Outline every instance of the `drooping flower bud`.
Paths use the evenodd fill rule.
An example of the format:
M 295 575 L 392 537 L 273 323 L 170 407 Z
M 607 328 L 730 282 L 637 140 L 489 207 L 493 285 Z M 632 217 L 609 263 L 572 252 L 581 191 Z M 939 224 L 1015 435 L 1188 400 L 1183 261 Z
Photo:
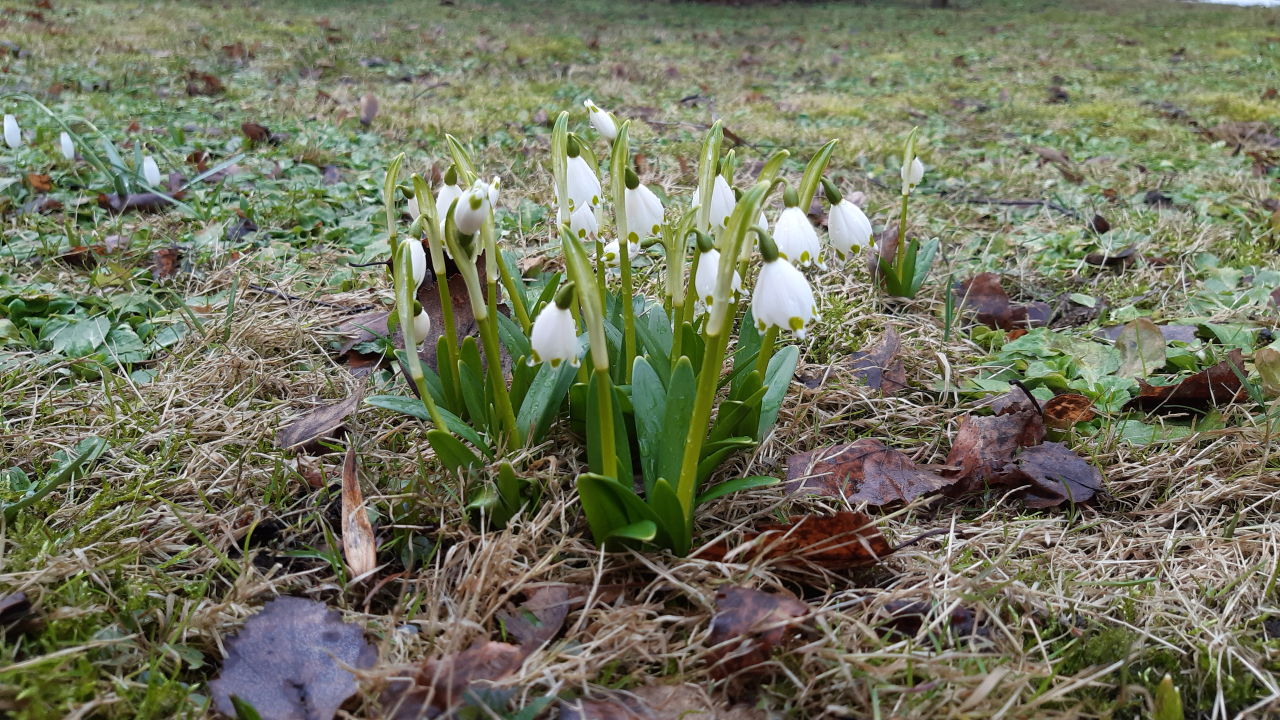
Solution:
M 569 308 L 574 300 L 574 282 L 568 282 L 557 291 L 554 302 L 547 304 L 535 320 L 530 335 L 532 354 L 529 360 L 530 365 L 548 361 L 554 369 L 562 362 L 567 360 L 574 366 L 578 366 L 577 351 L 577 338 L 573 316 Z
M 828 217 L 828 238 L 842 262 L 850 254 L 861 254 L 864 248 L 873 245 L 873 227 L 864 212 L 853 203 L 843 198 L 834 184 L 824 177 L 822 181 L 826 196 L 831 205 Z
M 7 113 L 4 117 L 4 138 L 6 143 L 10 149 L 15 150 L 22 144 L 22 138 L 20 129 L 14 115 Z
M 159 187 L 161 180 L 161 175 L 157 164 L 151 156 L 144 156 L 142 166 L 142 172 L 144 179 L 148 186 L 155 187 Z
M 736 203 L 735 196 L 731 187 L 722 175 L 716 175 L 714 180 L 709 218 L 711 227 L 717 229 L 725 227 Z M 693 205 L 699 205 L 700 200 L 699 191 L 695 188 L 692 200 Z
M 571 212 L 585 206 L 594 207 L 600 203 L 601 187 L 599 180 L 589 164 L 581 155 L 581 149 L 576 139 L 571 136 L 568 140 L 567 187 L 568 199 Z
M 790 330 L 800 339 L 805 338 L 805 327 L 817 314 L 813 293 L 807 280 L 802 273 L 781 257 L 773 240 L 766 234 L 760 234 L 760 248 L 765 262 L 758 276 L 752 299 L 752 314 L 760 331 L 764 331 L 771 327 Z
M 661 236 L 660 227 L 664 219 L 664 211 L 660 199 L 647 187 L 639 182 L 639 178 L 633 170 L 626 168 L 626 187 L 624 193 L 629 240 L 635 242 L 645 238 Z
M 779 217 L 773 234 L 779 255 L 785 259 L 797 265 L 808 266 L 819 259 L 820 244 L 817 234 L 804 211 L 798 207 L 798 195 L 789 185 L 784 192 L 784 202 L 785 208 Z
M 458 199 L 454 214 L 455 222 L 459 234 L 469 236 L 474 235 L 480 228 L 488 217 L 491 207 L 491 197 L 493 188 L 477 179 L 473 186 L 463 193 Z
M 589 113 L 589 120 L 594 129 L 603 137 L 611 142 L 617 137 L 617 126 L 613 118 L 610 114 L 597 106 L 589 98 L 583 102 Z
M 436 196 L 436 208 L 439 225 L 443 228 L 447 211 L 451 204 L 463 194 L 463 189 L 458 186 L 458 178 L 455 166 L 451 165 L 446 171 L 443 179 L 444 183 L 440 188 Z
M 721 255 L 719 251 L 713 248 L 701 253 L 696 274 L 694 280 L 694 285 L 698 300 L 708 312 L 712 308 Z M 735 292 L 740 292 L 742 286 L 740 274 L 735 269 L 730 288 Z M 698 312 L 704 308 L 697 308 Z
M 415 291 L 422 285 L 427 273 L 427 261 L 426 254 L 421 241 L 415 238 L 408 239 L 411 262 L 413 283 L 413 287 Z
M 65 132 L 61 132 L 60 141 L 60 150 L 65 159 L 70 160 L 75 160 L 75 150 L 73 141 L 69 133 Z

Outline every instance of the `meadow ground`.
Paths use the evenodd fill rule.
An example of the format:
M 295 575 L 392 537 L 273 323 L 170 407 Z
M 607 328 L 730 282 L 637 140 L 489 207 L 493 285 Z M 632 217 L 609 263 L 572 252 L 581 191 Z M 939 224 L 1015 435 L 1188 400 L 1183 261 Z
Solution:
M 956 0 L 944 11 L 920 1 L 721 5 L 691 3 L 0 1 L 0 91 L 30 93 L 59 116 L 88 119 L 131 167 L 145 146 L 165 175 L 231 166 L 186 190 L 183 207 L 118 214 L 98 206 L 110 178 L 58 153 L 56 123 L 28 100 L 5 99 L 26 135 L 20 149 L 0 151 L 0 413 L 0 495 L 13 504 L 50 481 L 88 437 L 106 441 L 97 465 L 6 516 L 0 535 L 0 711 L 15 718 L 205 716 L 228 638 L 273 595 L 305 596 L 339 609 L 380 652 L 345 716 L 377 717 L 380 680 L 392 669 L 506 635 L 495 613 L 536 587 L 563 582 L 590 591 L 568 614 L 565 632 L 503 679 L 474 718 L 517 713 L 541 696 L 595 697 L 667 683 L 697 684 L 726 715 L 813 717 L 1145 717 L 1166 673 L 1179 685 L 1188 717 L 1260 717 L 1280 711 L 1280 498 L 1270 389 L 1251 361 L 1274 339 L 1280 211 L 1273 187 L 1280 165 L 1280 10 L 1162 2 Z M 719 117 L 744 168 L 785 147 L 792 179 L 822 142 L 839 138 L 829 172 L 847 194 L 860 190 L 877 228 L 896 214 L 898 158 L 910 128 L 920 126 L 926 177 L 912 205 L 913 232 L 942 240 L 942 256 L 915 302 L 888 301 L 859 262 L 813 275 L 823 319 L 811 330 L 774 434 L 722 474 L 780 474 L 790 454 L 864 437 L 879 438 L 923 465 L 943 465 L 962 417 L 1014 376 L 1044 394 L 1071 388 L 1095 399 L 1099 417 L 1070 430 L 1067 442 L 1106 474 L 1106 492 L 1087 505 L 1034 510 L 994 492 L 873 512 L 892 543 L 939 531 L 863 572 L 826 572 L 779 562 L 717 562 L 646 550 L 601 554 L 588 534 L 571 480 L 584 462 L 565 422 L 522 462 L 543 498 L 505 531 L 477 530 L 413 419 L 367 405 L 348 421 L 381 547 L 374 582 L 351 582 L 338 549 L 341 444 L 300 454 L 278 448 L 275 433 L 310 410 L 359 393 L 405 394 L 404 380 L 389 369 L 358 379 L 338 358 L 335 327 L 357 311 L 389 307 L 393 297 L 383 269 L 351 267 L 388 256 L 380 189 L 388 160 L 403 150 L 406 170 L 429 176 L 448 165 L 445 132 L 468 142 L 482 173 L 503 178 L 499 220 L 507 250 L 555 266 L 560 252 L 550 240 L 549 122 L 563 109 L 586 137 L 586 97 L 630 120 L 644 181 L 676 206 L 690 195 L 703 128 Z M 1238 347 L 1252 392 L 1192 415 L 1155 418 L 1123 409 L 1134 387 L 1072 354 L 1070 341 L 1139 318 L 1197 330 L 1168 349 L 1169 367 L 1192 373 Z M 708 649 L 718 587 L 734 584 L 794 594 L 816 611 L 753 671 L 722 680 Z M 1040 344 L 945 323 L 946 286 L 984 270 L 998 273 L 1015 302 L 1048 302 L 1054 330 Z M 848 503 L 764 489 L 719 499 L 699 511 L 697 536 L 713 539 L 765 519 L 836 511 Z M 887 398 L 856 381 L 849 356 L 892 328 L 901 334 L 908 388 Z M 266 128 L 258 143 L 245 136 L 245 122 Z

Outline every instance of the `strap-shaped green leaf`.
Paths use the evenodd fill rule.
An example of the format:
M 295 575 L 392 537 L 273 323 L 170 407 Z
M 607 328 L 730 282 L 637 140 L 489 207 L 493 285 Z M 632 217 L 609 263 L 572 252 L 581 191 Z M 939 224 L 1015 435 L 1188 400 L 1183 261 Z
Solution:
M 778 351 L 770 360 L 766 373 L 765 385 L 768 389 L 761 404 L 760 419 L 755 441 L 760 442 L 772 430 L 782 403 L 798 362 L 799 350 L 794 346 L 787 346 Z
M 69 457 L 60 464 L 57 469 L 44 479 L 33 493 L 15 502 L 4 507 L 4 517 L 7 522 L 12 522 L 20 511 L 38 502 L 59 487 L 74 479 L 83 477 L 106 449 L 108 445 L 107 440 L 91 435 L 76 444 L 74 457 Z
M 666 402 L 662 433 L 661 448 L 657 473 L 657 477 L 678 477 L 682 465 L 690 420 L 693 412 L 697 387 L 691 362 L 687 356 L 681 358 L 673 371 L 666 395 Z
M 452 135 L 446 134 L 446 141 L 455 164 L 459 177 L 459 186 L 465 188 L 472 185 L 478 177 L 477 172 L 468 152 L 462 144 Z
M 576 480 L 578 495 L 594 539 L 598 543 L 602 543 L 615 531 L 631 525 L 626 506 L 614 493 L 612 487 L 617 484 L 613 479 L 592 473 L 579 474 Z
M 726 481 L 718 484 L 696 498 L 695 505 L 700 505 L 738 491 L 773 486 L 782 482 L 779 478 L 765 476 L 751 476 Z
M 512 358 L 527 357 L 532 355 L 531 346 L 520 325 L 502 313 L 496 313 L 499 338 Z
M 659 478 L 654 484 L 650 498 L 650 504 L 656 514 L 660 517 L 672 551 L 678 556 L 684 556 L 689 552 L 691 541 L 691 525 L 692 508 L 686 509 L 682 507 L 675 491 L 665 479 Z
M 407 396 L 389 395 L 377 395 L 364 399 L 366 404 L 410 416 L 426 421 L 431 421 L 430 414 L 421 402 Z M 472 444 L 491 460 L 494 456 L 493 452 L 476 431 L 451 412 L 442 407 L 437 407 L 447 428 Z
M 757 181 L 766 181 L 772 183 L 779 173 L 784 163 L 789 156 L 789 150 L 781 149 L 776 151 L 769 157 L 758 176 Z
M 605 539 L 606 545 L 612 544 L 613 541 L 628 540 L 642 542 L 652 542 L 657 534 L 657 526 L 653 521 L 644 520 L 612 531 Z
M 488 429 L 489 416 L 484 396 L 484 385 L 465 360 L 459 362 L 459 371 L 464 401 L 471 422 L 483 429 Z
M 484 464 L 456 438 L 445 431 L 434 428 L 426 433 L 426 437 L 442 464 L 451 472 L 460 476 L 465 470 L 480 467 Z
M 767 388 L 760 387 L 751 396 L 742 401 L 735 401 L 727 400 L 722 402 L 718 411 L 717 418 L 708 437 L 706 442 L 713 442 L 732 437 L 743 419 L 760 406 L 767 392 Z
M 747 437 L 739 437 L 718 441 L 716 450 L 705 456 L 699 463 L 697 469 L 697 483 L 699 487 L 731 454 L 753 447 L 756 443 L 753 438 Z
M 553 368 L 547 363 L 542 363 L 524 396 L 517 419 L 517 427 L 521 438 L 534 445 L 542 442 L 560 408 L 565 396 L 576 377 L 576 369 L 566 362 L 557 368 Z
M 594 473 L 603 475 L 601 468 L 605 467 L 600 433 L 599 406 L 596 396 L 597 389 L 596 382 L 588 383 L 586 404 L 587 410 L 587 428 L 589 468 Z M 623 416 L 622 398 L 616 387 L 611 387 L 612 397 L 611 407 L 614 415 L 613 422 L 614 427 L 616 462 L 617 471 L 628 484 L 632 478 L 632 467 L 629 440 Z
M 647 497 L 651 497 L 653 484 L 658 478 L 659 459 L 663 451 L 663 424 L 666 418 L 666 392 L 657 374 L 645 358 L 637 357 L 633 365 L 632 380 L 632 404 L 639 447 L 641 468 Z
M 436 357 L 437 367 L 443 370 L 440 376 L 437 376 L 442 387 L 443 405 L 455 414 L 460 414 L 463 410 L 463 400 L 454 392 L 457 385 L 453 382 L 456 369 L 449 362 L 451 355 L 447 343 L 453 342 L 455 338 L 448 338 L 447 333 L 441 335 L 437 341 L 437 352 Z M 424 367 L 423 372 L 425 377 L 429 368 Z
M 911 298 L 916 295 L 929 273 L 939 246 L 939 240 L 935 238 L 929 240 L 920 248 L 913 271 L 911 283 Z
M 825 144 L 811 159 L 806 168 L 797 189 L 799 201 L 799 207 L 806 212 L 810 207 L 823 173 L 826 169 L 835 146 L 839 140 L 833 139 Z

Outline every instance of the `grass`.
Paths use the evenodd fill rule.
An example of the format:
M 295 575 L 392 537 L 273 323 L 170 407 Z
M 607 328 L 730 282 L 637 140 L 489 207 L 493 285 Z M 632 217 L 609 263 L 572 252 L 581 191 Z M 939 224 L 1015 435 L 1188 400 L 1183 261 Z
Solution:
M 993 352 L 958 332 L 943 342 L 943 274 L 998 270 L 1017 299 L 1051 301 L 1069 291 L 1105 300 L 1101 316 L 1071 333 L 1145 314 L 1158 322 L 1189 316 L 1275 328 L 1275 310 L 1251 280 L 1276 265 L 1270 148 L 1221 140 L 1212 130 L 1230 122 L 1278 123 L 1279 10 L 1152 2 L 953 1 L 955 10 L 929 10 L 923 2 L 727 6 L 590 3 L 264 3 L 55 1 L 50 9 L 0 0 L 8 49 L 0 89 L 31 91 L 59 113 L 86 116 L 131 157 L 141 143 L 166 172 L 195 173 L 185 158 L 208 150 L 212 165 L 243 152 L 234 175 L 190 190 L 185 211 L 113 216 L 98 208 L 90 167 L 60 159 L 55 125 L 28 105 L 5 104 L 32 136 L 21 151 L 0 153 L 4 216 L 0 269 L 1 316 L 18 319 L 17 299 L 39 316 L 108 317 L 116 337 L 97 361 L 54 352 L 38 326 L 0 347 L 0 465 L 38 481 L 85 436 L 107 439 L 105 460 L 2 527 L 0 589 L 30 596 L 41 623 L 9 631 L 0 645 L 0 711 L 17 718 L 204 716 L 224 637 L 274 593 L 312 597 L 342 609 L 379 647 L 383 668 L 456 650 L 497 633 L 493 612 L 533 583 L 630 584 L 624 600 L 570 612 L 566 639 L 534 656 L 510 682 L 513 710 L 544 694 L 581 695 L 657 682 L 712 683 L 705 659 L 715 588 L 729 582 L 792 592 L 823 610 L 809 638 L 774 656 L 771 676 L 711 686 L 718 698 L 794 717 L 1144 717 L 1163 674 L 1172 673 L 1194 717 L 1261 716 L 1280 707 L 1280 644 L 1263 626 L 1279 612 L 1272 580 L 1280 554 L 1276 461 L 1254 405 L 1223 408 L 1221 429 L 1166 445 L 1136 446 L 1108 438 L 1109 419 L 1077 447 L 1105 470 L 1110 496 L 1091 507 L 1031 512 L 997 496 L 923 503 L 882 522 L 895 540 L 950 529 L 899 552 L 872 575 L 803 574 L 778 565 L 732 565 L 649 554 L 601 554 L 590 544 L 570 481 L 582 464 L 564 423 L 527 464 L 546 499 L 506 532 L 478 532 L 467 522 L 457 485 L 443 479 L 417 422 L 366 407 L 351 423 L 388 573 L 405 573 L 377 589 L 348 583 L 336 545 L 340 454 L 293 455 L 274 446 L 273 433 L 309 409 L 351 395 L 362 383 L 335 362 L 332 329 L 357 307 L 391 302 L 383 271 L 350 267 L 387 256 L 378 192 L 387 160 L 405 150 L 407 172 L 445 168 L 444 132 L 468 140 L 482 170 L 502 176 L 506 245 L 521 255 L 546 255 L 549 133 L 539 117 L 568 109 L 581 133 L 586 97 L 637 122 L 631 133 L 651 168 L 644 179 L 670 197 L 689 195 L 701 129 L 714 116 L 749 144 L 736 151 L 749 163 L 782 146 L 793 150 L 792 175 L 824 140 L 840 138 L 829 172 L 847 193 L 861 189 L 877 226 L 895 215 L 896 154 L 912 126 L 920 125 L 928 174 L 911 212 L 916 231 L 942 239 L 945 257 L 915 303 L 887 303 L 857 263 L 816 277 L 824 319 L 807 340 L 800 372 L 828 380 L 815 390 L 794 383 L 773 437 L 727 473 L 779 473 L 788 454 L 859 437 L 880 437 L 922 463 L 941 463 L 974 392 L 939 395 L 946 356 L 953 386 L 977 377 Z M 758 520 L 839 508 L 829 499 L 786 498 L 767 488 L 712 503 L 697 525 L 706 539 Z M 911 391 L 887 400 L 856 385 L 846 358 L 892 326 L 902 333 Z M 872 632 L 897 599 L 931 603 L 934 632 L 899 640 Z M 1082 265 L 1086 252 L 1129 245 L 1168 262 L 1100 272 Z M 979 617 L 980 636 L 959 641 L 938 630 L 958 603 Z M 27 173 L 50 175 L 61 210 L 33 214 Z M 149 273 L 154 250 L 180 247 L 181 272 L 159 283 Z M 250 147 L 239 130 L 244 121 L 267 125 L 280 142 Z M 1078 183 L 1031 151 L 1036 146 L 1066 152 Z M 974 198 L 1051 200 L 1079 218 L 1044 207 L 973 203 Z M 376 673 L 350 714 L 375 717 Z M 359 125 L 359 99 L 372 92 L 381 107 L 370 128 Z M 111 235 L 128 240 L 111 253 L 85 258 L 72 248 L 104 245 Z M 203 73 L 218 77 L 224 93 L 188 95 Z M 1114 229 L 1098 238 L 1082 226 L 1096 212 Z M 1173 209 L 1143 203 L 1151 189 L 1172 197 Z M 402 381 L 384 373 L 370 383 L 403 394 Z M 1070 101 L 1049 103 L 1049 87 L 1064 89 Z M 3 500 L 22 494 L 10 472 Z M 998 668 L 1003 680 L 972 694 Z

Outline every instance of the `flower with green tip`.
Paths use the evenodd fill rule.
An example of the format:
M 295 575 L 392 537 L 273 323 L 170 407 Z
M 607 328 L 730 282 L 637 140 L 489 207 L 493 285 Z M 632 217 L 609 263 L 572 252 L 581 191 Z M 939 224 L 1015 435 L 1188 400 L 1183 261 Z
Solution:
M 660 229 L 664 219 L 664 210 L 660 199 L 649 188 L 642 184 L 634 171 L 627 167 L 624 198 L 629 239 L 634 242 L 649 237 L 658 237 L 661 233 Z
M 583 102 L 589 113 L 589 119 L 592 126 L 602 137 L 611 142 L 617 137 L 617 127 L 616 123 L 611 115 L 597 106 L 589 98 Z
M 574 283 L 571 281 L 562 286 L 556 293 L 554 302 L 547 304 L 535 320 L 530 334 L 531 354 L 529 365 L 548 362 L 554 369 L 567 360 L 575 367 L 579 364 L 577 356 L 578 345 L 574 319 L 570 308 L 574 300 Z
M 798 196 L 795 190 L 788 186 L 784 192 L 784 209 L 778 219 L 773 233 L 778 253 L 783 258 L 797 265 L 808 266 L 817 261 L 820 253 L 820 241 L 804 210 L 798 207 L 799 203 Z
M 454 214 L 454 219 L 459 234 L 469 236 L 474 235 L 480 228 L 488 217 L 492 204 L 491 198 L 496 194 L 496 178 L 493 185 L 486 184 L 478 178 L 473 185 L 458 198 Z
M 19 126 L 14 115 L 7 113 L 4 117 L 4 138 L 6 143 L 10 149 L 15 150 L 22 144 L 22 138 Z
M 441 229 L 443 230 L 444 224 L 448 209 L 456 199 L 462 196 L 464 190 L 458 186 L 458 180 L 457 171 L 455 165 L 450 165 L 446 171 L 443 180 L 444 184 L 440 188 L 436 196 L 436 210 Z
M 603 259 L 606 265 L 610 267 L 615 267 L 620 265 L 620 254 L 619 252 L 620 244 L 617 240 L 613 240 L 605 245 Z M 633 259 L 641 252 L 641 245 L 637 242 L 628 242 L 629 259 Z
M 817 316 L 816 305 L 811 287 L 802 273 L 781 257 L 772 238 L 767 234 L 759 234 L 760 249 L 765 261 L 757 279 L 752 299 L 751 311 L 761 332 L 773 327 L 791 331 L 800 339 L 805 339 L 805 326 Z
M 873 229 L 870 221 L 862 210 L 856 205 L 843 197 L 835 186 L 827 178 L 822 178 L 825 194 L 831 205 L 828 215 L 828 239 L 842 261 L 850 254 L 860 254 L 864 248 L 873 247 Z
M 714 180 L 710 210 L 710 223 L 712 228 L 719 229 L 725 227 L 736 203 L 734 192 L 726 179 L 721 175 L 716 175 Z M 696 207 L 700 202 L 699 190 L 695 188 L 691 204 Z
M 601 185 L 595 173 L 581 153 L 581 149 L 576 139 L 571 136 L 568 140 L 567 186 L 568 198 L 571 212 L 582 207 L 594 207 L 600 203 Z
M 584 206 L 573 212 L 570 217 L 570 231 L 573 236 L 584 242 L 592 241 L 596 239 L 598 231 L 598 223 L 593 209 L 588 206 Z

